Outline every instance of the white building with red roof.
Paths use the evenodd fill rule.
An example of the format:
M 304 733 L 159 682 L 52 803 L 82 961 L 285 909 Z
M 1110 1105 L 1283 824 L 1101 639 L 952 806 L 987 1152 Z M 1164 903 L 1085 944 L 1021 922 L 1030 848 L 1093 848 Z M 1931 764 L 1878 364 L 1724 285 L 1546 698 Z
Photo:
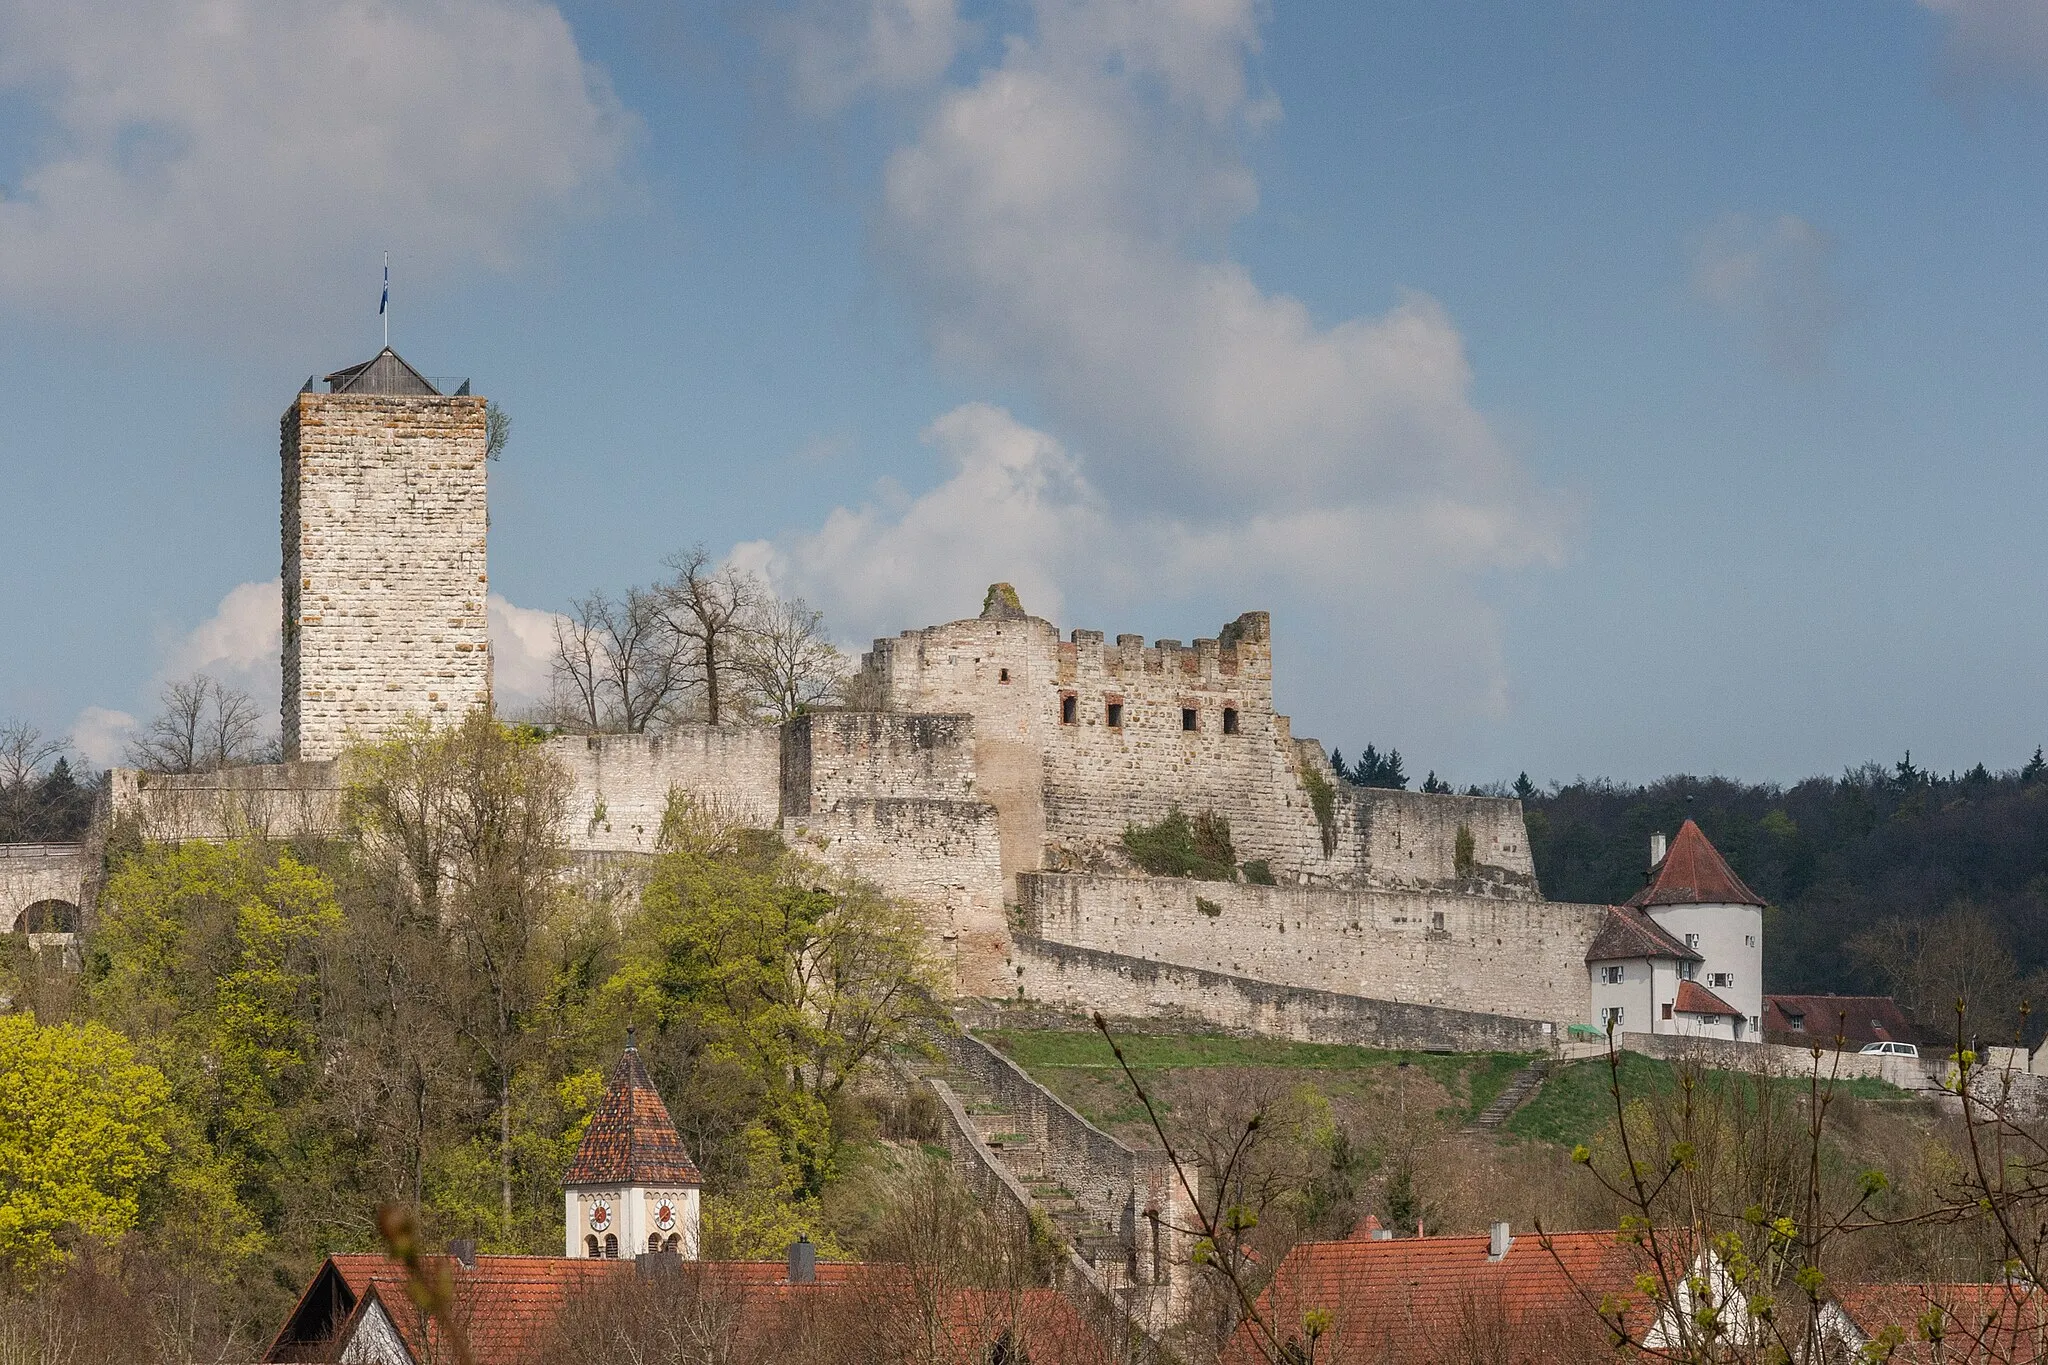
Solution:
M 699 1255 L 702 1177 L 687 1152 L 630 1034 L 625 1051 L 608 1080 L 606 1093 L 584 1134 L 564 1178 L 566 1257 L 630 1259 L 643 1252 L 671 1252 L 693 1260 Z
M 1652 837 L 1652 866 L 1645 886 L 1622 907 L 1615 908 L 1586 952 L 1592 1023 L 1603 1031 L 1666 1034 L 1751 1042 L 1763 1042 L 1762 942 L 1764 902 L 1736 875 L 1693 820 L 1687 819 L 1667 847 L 1661 834 Z

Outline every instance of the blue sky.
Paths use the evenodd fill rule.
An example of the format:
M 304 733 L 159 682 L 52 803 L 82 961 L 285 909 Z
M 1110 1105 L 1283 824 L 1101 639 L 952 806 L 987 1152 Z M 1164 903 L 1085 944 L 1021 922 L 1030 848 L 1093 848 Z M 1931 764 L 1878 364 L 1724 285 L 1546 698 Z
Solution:
M 516 423 L 493 484 L 492 564 L 504 688 L 541 688 L 547 613 L 581 592 L 653 579 L 664 555 L 702 540 L 821 606 L 844 642 L 972 613 L 994 577 L 1062 625 L 1192 639 L 1253 606 L 1274 611 L 1280 701 L 1303 733 L 1354 751 L 1370 739 L 1458 782 L 1701 771 L 1785 781 L 1911 750 L 1925 766 L 2016 765 L 2048 736 L 2044 715 L 2048 402 L 2048 3 L 2038 0 L 1866 0 L 1853 4 L 1254 3 L 1250 0 L 793 0 L 779 5 L 546 5 L 527 0 L 0 2 L 0 461 L 10 556 L 0 615 L 0 716 L 30 719 L 104 761 L 165 679 L 201 667 L 275 696 L 276 417 L 302 381 L 374 350 L 379 253 L 393 252 L 395 346 L 428 373 L 470 376 Z

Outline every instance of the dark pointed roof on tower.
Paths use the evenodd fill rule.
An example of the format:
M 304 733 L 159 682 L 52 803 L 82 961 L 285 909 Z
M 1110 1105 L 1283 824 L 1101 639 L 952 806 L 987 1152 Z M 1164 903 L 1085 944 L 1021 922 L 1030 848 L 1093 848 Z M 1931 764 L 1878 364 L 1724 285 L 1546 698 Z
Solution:
M 438 396 L 439 391 L 430 381 L 387 345 L 372 359 L 324 376 L 331 393 Z
M 1672 841 L 1665 857 L 1652 870 L 1647 885 L 1627 902 L 1629 907 L 1643 908 L 1672 905 L 1717 904 L 1763 906 L 1767 903 L 1740 880 L 1693 820 L 1688 817 Z
M 606 1092 L 581 1141 L 563 1181 L 565 1185 L 700 1185 L 702 1177 L 686 1152 L 677 1131 L 640 1058 L 635 1042 L 630 1037 L 625 1052 L 609 1077 Z

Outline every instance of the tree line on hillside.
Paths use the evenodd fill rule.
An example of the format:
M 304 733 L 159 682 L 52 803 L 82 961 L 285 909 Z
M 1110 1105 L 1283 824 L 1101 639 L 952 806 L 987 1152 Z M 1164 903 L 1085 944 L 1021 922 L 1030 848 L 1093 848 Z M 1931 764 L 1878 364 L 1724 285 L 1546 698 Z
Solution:
M 1551 900 L 1619 904 L 1647 880 L 1649 837 L 1694 818 L 1740 877 L 1767 903 L 1764 982 L 1769 991 L 1894 994 L 1932 1036 L 1942 1036 L 1953 999 L 1963 993 L 1980 1002 L 1979 1017 L 2016 1021 L 2022 1001 L 2048 1001 L 2048 761 L 2038 749 L 2023 765 L 1997 773 L 1982 764 L 1946 776 L 1918 766 L 1909 753 L 1891 766 L 1871 764 L 1787 786 L 1677 775 L 1644 785 L 1584 779 L 1539 790 L 1523 773 L 1515 783 L 1468 788 L 1469 794 L 1520 797 L 1540 886 Z M 1366 785 L 1401 786 L 1397 751 L 1366 748 L 1381 780 Z M 1354 783 L 1371 763 L 1363 759 L 1346 774 Z

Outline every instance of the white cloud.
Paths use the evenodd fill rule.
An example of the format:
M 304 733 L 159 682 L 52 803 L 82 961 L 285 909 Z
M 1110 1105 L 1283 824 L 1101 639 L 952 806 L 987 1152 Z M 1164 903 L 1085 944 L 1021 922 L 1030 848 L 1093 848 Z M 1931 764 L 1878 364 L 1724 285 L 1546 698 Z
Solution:
M 1946 18 L 1945 59 L 1952 78 L 1972 85 L 1988 80 L 2009 80 L 2048 86 L 2048 5 L 2039 0 L 1919 0 L 1924 7 Z
M 1825 366 L 1827 346 L 1849 312 L 1831 269 L 1839 246 L 1830 235 L 1797 215 L 1785 214 L 1767 222 L 1731 212 L 1695 235 L 1691 250 L 1691 278 L 1695 295 L 1747 329 L 1770 362 L 1796 374 L 1813 374 Z
M 837 112 L 860 97 L 919 89 L 940 78 L 973 31 L 958 15 L 956 0 L 806 0 L 793 11 L 765 21 L 762 32 L 769 48 L 788 65 L 794 98 L 806 112 L 821 115 Z
M 941 356 L 962 368 L 1030 391 L 1064 443 L 978 404 L 943 417 L 931 434 L 954 467 L 926 496 L 834 511 L 817 531 L 743 549 L 814 600 L 837 602 L 847 624 L 889 628 L 957 613 L 960 600 L 994 577 L 1014 580 L 1039 615 L 1087 593 L 1099 602 L 1228 597 L 1311 606 L 1344 660 L 1381 681 L 1430 676 L 1438 663 L 1381 652 L 1349 626 L 1370 619 L 1380 639 L 1411 639 L 1469 676 L 1464 703 L 1495 710 L 1504 693 L 1497 626 L 1479 591 L 1486 576 L 1559 560 L 1569 521 L 1559 500 L 1537 489 L 1471 399 L 1472 372 L 1456 324 L 1433 298 L 1410 292 L 1384 313 L 1321 324 L 1300 299 L 1267 291 L 1216 246 L 1259 197 L 1240 149 L 1278 110 L 1248 76 L 1262 8 L 1255 0 L 1037 0 L 1030 30 L 1006 34 L 1000 58 L 965 84 L 935 90 L 918 130 L 887 162 L 874 229 L 877 249 L 918 309 Z
M 83 755 L 94 769 L 111 767 L 121 762 L 129 739 L 140 723 L 136 717 L 126 712 L 91 705 L 81 711 L 75 720 L 69 735 L 70 744 Z
M 164 675 L 178 679 L 202 672 L 239 686 L 260 675 L 268 679 L 270 692 L 276 692 L 282 633 L 282 612 L 280 580 L 240 584 L 225 595 L 212 616 L 181 638 L 166 656 Z
M 878 503 L 833 510 L 819 530 L 775 542 L 750 542 L 734 548 L 731 558 L 739 566 L 761 573 L 782 591 L 803 595 L 843 629 L 879 631 L 958 615 L 966 596 L 977 605 L 982 587 L 995 580 L 1012 581 L 1034 613 L 1055 617 L 1061 607 L 1060 570 L 1092 559 L 1109 526 L 1102 502 L 1055 439 L 1024 426 L 1000 408 L 976 402 L 946 413 L 925 432 L 951 470 L 946 481 L 913 502 L 889 489 Z
M 0 93 L 26 101 L 47 126 L 40 150 L 0 203 L 0 304 L 84 325 L 250 328 L 252 315 L 301 318 L 312 294 L 332 291 L 343 273 L 368 297 L 379 247 L 393 249 L 401 282 L 476 264 L 502 268 L 518 258 L 534 232 L 603 199 L 615 182 L 632 126 L 598 73 L 585 65 L 561 13 L 534 0 L 0 0 Z
M 500 715 L 514 716 L 527 707 L 546 698 L 550 690 L 554 652 L 554 626 L 558 615 L 544 610 L 517 606 L 498 594 L 489 595 L 487 605 L 492 653 L 494 703 Z

